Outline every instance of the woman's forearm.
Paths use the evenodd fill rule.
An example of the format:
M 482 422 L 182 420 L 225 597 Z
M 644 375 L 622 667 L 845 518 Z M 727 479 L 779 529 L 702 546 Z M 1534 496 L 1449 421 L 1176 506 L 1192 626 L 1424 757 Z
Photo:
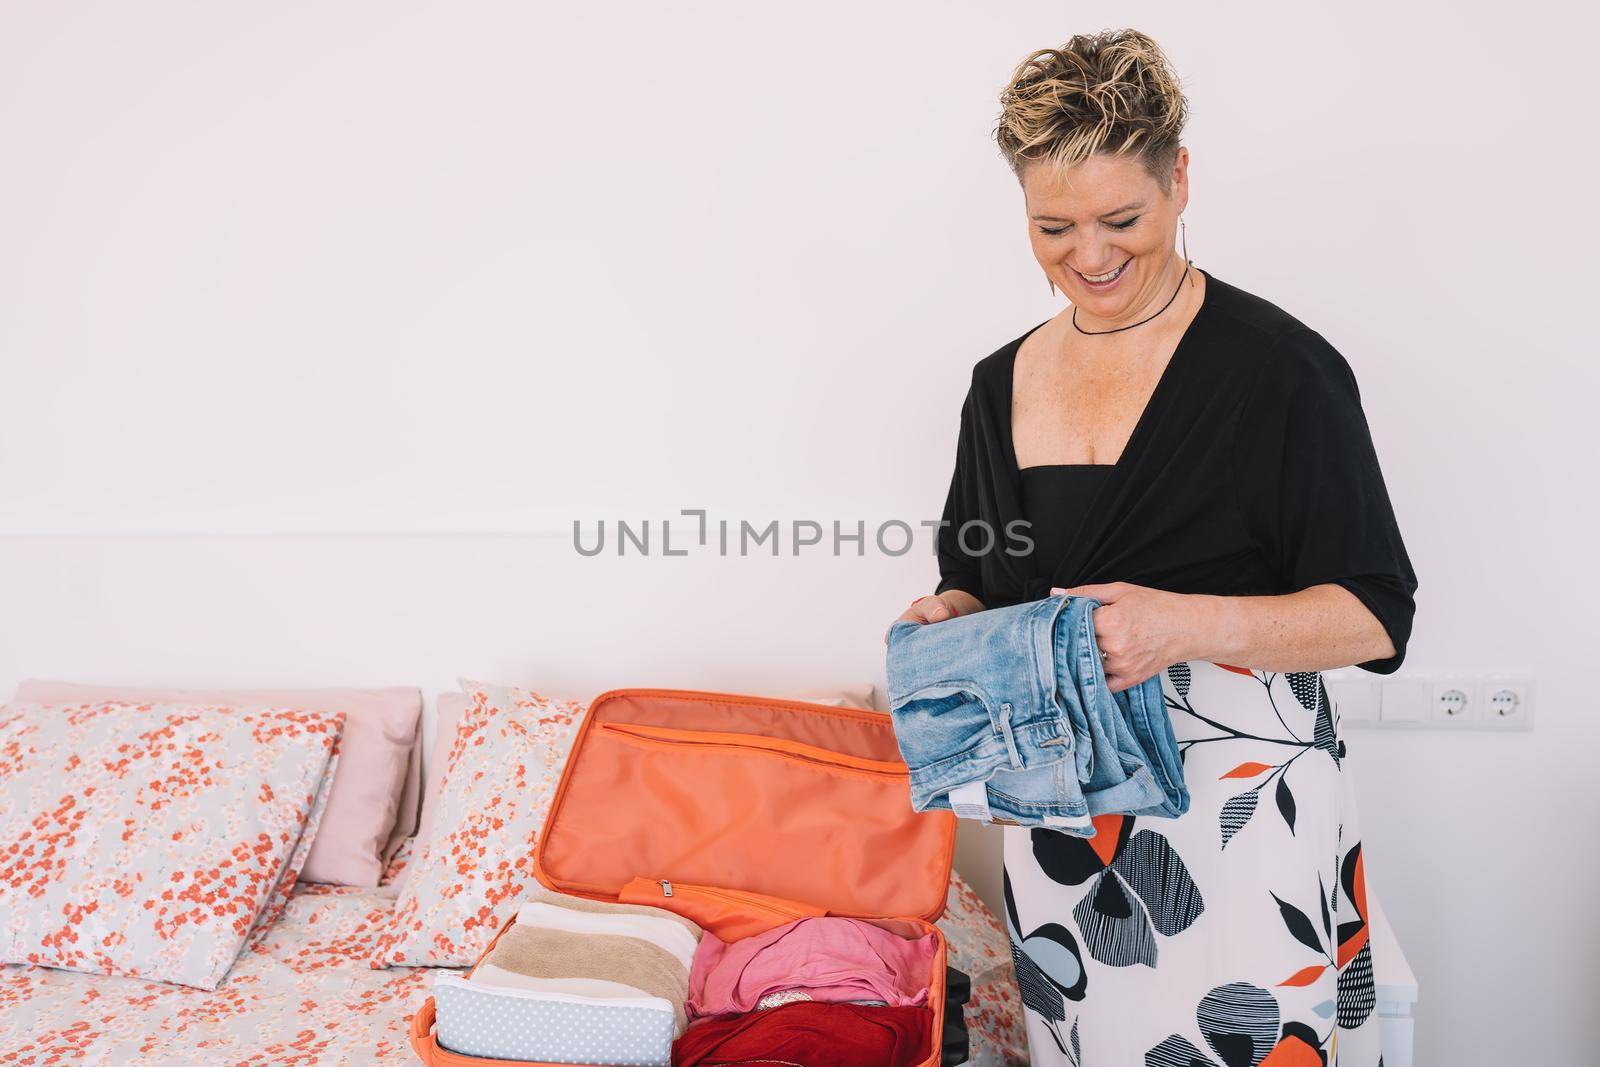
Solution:
M 1257 596 L 1201 596 L 1203 620 L 1197 631 L 1198 650 L 1194 658 L 1277 672 L 1328 670 L 1395 655 L 1395 649 L 1381 623 L 1351 591 L 1329 582 L 1289 594 Z

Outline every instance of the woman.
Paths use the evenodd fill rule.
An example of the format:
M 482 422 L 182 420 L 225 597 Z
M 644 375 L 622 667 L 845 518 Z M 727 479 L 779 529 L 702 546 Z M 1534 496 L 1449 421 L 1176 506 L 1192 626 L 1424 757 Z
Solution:
M 1023 189 L 1033 254 L 1071 306 L 977 363 L 962 413 L 956 462 L 937 547 L 942 580 L 901 617 L 924 624 L 1063 591 L 1098 598 L 1095 625 L 1110 689 L 1125 690 L 1159 673 L 1193 801 L 1180 819 L 1099 816 L 1094 838 L 1011 826 L 1004 831 L 1006 913 L 1034 1065 L 1189 1067 L 1193 1064 L 1376 1067 L 1379 1055 L 1360 837 L 1339 725 L 1318 671 L 1351 664 L 1382 674 L 1399 668 L 1410 631 L 1416 580 L 1396 525 L 1352 374 L 1339 352 L 1284 311 L 1197 268 L 1177 252 L 1188 195 L 1184 98 L 1161 50 L 1143 33 L 1085 35 L 1028 56 L 1005 91 L 997 138 Z

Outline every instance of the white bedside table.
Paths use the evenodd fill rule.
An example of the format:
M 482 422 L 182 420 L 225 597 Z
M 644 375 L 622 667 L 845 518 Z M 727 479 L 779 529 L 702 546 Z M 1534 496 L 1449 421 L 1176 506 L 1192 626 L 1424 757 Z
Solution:
M 1384 1067 L 1414 1067 L 1414 1008 L 1418 998 L 1417 982 L 1382 908 L 1369 886 L 1367 892 L 1375 985 Z

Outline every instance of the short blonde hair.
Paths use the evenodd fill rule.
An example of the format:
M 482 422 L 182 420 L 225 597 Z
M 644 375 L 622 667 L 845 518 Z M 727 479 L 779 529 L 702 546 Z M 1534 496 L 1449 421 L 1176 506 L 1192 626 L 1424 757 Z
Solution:
M 999 98 L 1003 106 L 994 135 L 1008 164 L 1020 180 L 1024 167 L 1043 160 L 1060 172 L 1098 153 L 1135 156 L 1167 190 L 1188 110 L 1187 100 L 1164 53 L 1152 38 L 1137 30 L 1127 29 L 1074 36 L 1059 48 L 1037 49 L 1019 64 Z

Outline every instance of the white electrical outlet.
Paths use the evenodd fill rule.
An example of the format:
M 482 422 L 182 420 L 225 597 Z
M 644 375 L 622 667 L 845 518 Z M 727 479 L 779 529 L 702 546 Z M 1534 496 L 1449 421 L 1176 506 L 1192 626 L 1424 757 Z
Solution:
M 1531 730 L 1533 718 L 1533 687 L 1531 678 L 1526 676 L 1507 675 L 1486 678 L 1481 687 L 1483 704 L 1480 717 L 1481 724 L 1486 727 L 1498 729 Z
M 1465 724 L 1480 718 L 1479 701 L 1479 688 L 1476 683 L 1463 678 L 1440 677 L 1432 682 L 1429 716 L 1432 721 L 1438 723 Z
M 1510 731 L 1533 730 L 1534 678 L 1528 674 L 1441 670 L 1397 675 L 1365 684 L 1358 676 L 1342 670 L 1323 673 L 1330 697 L 1341 710 L 1340 722 L 1382 728 L 1443 730 L 1452 732 L 1491 730 Z M 1342 699 L 1347 700 L 1356 714 L 1344 716 Z M 1364 718 L 1358 709 L 1376 711 L 1375 717 Z

